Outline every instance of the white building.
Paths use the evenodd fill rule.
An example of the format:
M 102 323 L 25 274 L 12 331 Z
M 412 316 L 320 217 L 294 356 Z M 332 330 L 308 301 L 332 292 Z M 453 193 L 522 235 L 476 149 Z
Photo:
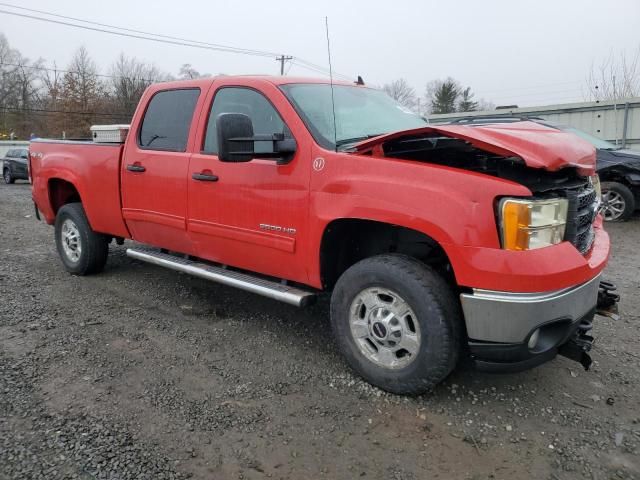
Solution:
M 428 120 L 433 123 L 441 123 L 467 117 L 480 117 L 489 115 L 494 116 L 498 115 L 508 117 L 537 117 L 560 124 L 571 126 L 624 148 L 640 150 L 640 96 L 616 101 L 587 102 L 553 105 L 538 107 L 507 108 L 488 111 L 430 115 Z

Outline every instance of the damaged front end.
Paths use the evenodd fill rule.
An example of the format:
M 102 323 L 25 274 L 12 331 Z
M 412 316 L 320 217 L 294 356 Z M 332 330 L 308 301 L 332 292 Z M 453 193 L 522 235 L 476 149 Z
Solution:
M 581 364 L 585 370 L 589 370 L 593 360 L 589 354 L 592 348 L 594 342 L 594 338 L 590 333 L 593 327 L 593 318 L 589 319 L 582 319 L 578 324 L 575 332 L 569 340 L 559 348 L 558 353 Z M 615 320 L 619 319 L 618 312 L 618 303 L 620 298 L 619 294 L 614 293 L 617 287 L 612 283 L 607 281 L 601 281 L 599 287 L 597 304 L 595 314 L 609 317 Z
M 599 184 L 595 172 L 595 155 L 593 147 L 565 133 L 529 122 L 516 124 L 475 127 L 455 126 L 441 126 L 396 133 L 363 141 L 353 147 L 361 155 L 401 159 L 456 168 L 500 178 L 526 186 L 532 194 L 527 199 L 541 202 L 558 199 L 565 200 L 567 207 L 563 231 L 556 243 L 570 242 L 583 257 L 591 258 L 599 226 L 598 211 L 600 205 Z M 587 370 L 593 361 L 589 355 L 593 344 L 592 327 L 595 314 L 616 318 L 618 297 L 611 282 L 600 281 L 596 272 L 587 282 L 564 289 L 534 293 L 485 290 L 477 287 L 460 295 L 467 329 L 469 351 L 476 367 L 485 371 L 500 372 L 525 370 L 545 362 L 560 354 L 580 363 Z

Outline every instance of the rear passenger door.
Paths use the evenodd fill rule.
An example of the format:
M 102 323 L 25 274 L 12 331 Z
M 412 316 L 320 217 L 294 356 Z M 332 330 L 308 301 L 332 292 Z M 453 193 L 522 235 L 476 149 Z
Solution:
M 193 253 L 186 229 L 187 193 L 187 175 L 193 138 L 191 125 L 196 121 L 202 89 L 195 86 L 164 90 L 158 89 L 148 94 L 146 109 L 142 114 L 137 116 L 138 123 L 131 126 L 130 135 L 136 136 L 127 140 L 121 167 L 123 216 L 133 237 L 137 241 L 185 253 Z

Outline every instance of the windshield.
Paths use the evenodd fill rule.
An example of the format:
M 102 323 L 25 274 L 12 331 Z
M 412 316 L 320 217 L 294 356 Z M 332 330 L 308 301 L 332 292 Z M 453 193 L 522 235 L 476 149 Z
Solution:
M 610 150 L 615 150 L 619 148 L 615 145 L 585 132 L 572 127 L 562 127 L 562 130 L 572 133 L 578 136 L 592 144 L 595 148 L 599 149 Z
M 331 88 L 330 84 L 288 84 L 281 87 L 298 112 L 318 143 L 327 149 L 345 148 L 361 140 L 392 132 L 426 126 L 427 122 L 418 115 L 398 103 L 381 90 L 352 86 L 334 85 L 335 115 L 335 135 L 334 130 Z

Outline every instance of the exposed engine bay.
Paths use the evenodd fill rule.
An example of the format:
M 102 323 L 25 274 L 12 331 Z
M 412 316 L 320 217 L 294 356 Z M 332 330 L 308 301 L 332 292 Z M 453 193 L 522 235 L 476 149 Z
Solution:
M 580 176 L 575 167 L 568 167 L 559 171 L 551 172 L 543 169 L 528 167 L 520 157 L 503 157 L 476 147 L 464 140 L 441 136 L 431 136 L 419 135 L 411 137 L 403 137 L 389 141 L 383 144 L 384 157 L 403 159 L 436 164 L 472 171 L 510 180 L 524 185 L 534 193 L 541 194 L 562 189 L 579 187 L 585 185 L 585 178 Z
M 520 158 L 515 156 L 505 157 L 481 149 L 464 140 L 435 134 L 420 134 L 411 136 L 404 136 L 384 142 L 381 146 L 385 157 L 424 162 L 472 171 L 497 177 L 516 182 L 529 188 L 536 198 L 551 198 L 556 197 L 567 198 L 569 203 L 566 228 L 564 239 L 573 243 L 581 253 L 586 254 L 591 248 L 594 238 L 593 225 L 600 205 L 596 190 L 590 178 L 580 175 L 577 168 L 569 166 L 557 171 L 550 171 L 540 168 L 531 168 Z

